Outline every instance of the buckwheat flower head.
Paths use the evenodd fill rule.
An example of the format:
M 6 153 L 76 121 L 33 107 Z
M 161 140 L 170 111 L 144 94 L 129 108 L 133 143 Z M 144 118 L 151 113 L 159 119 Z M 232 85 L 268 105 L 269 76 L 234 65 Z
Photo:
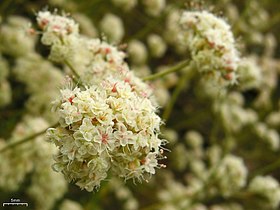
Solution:
M 6 106 L 7 105 L 11 102 L 12 98 L 12 92 L 10 84 L 8 81 L 9 80 L 3 80 L 1 81 L 0 82 L 0 107 Z
M 193 62 L 199 72 L 203 73 L 213 80 L 221 86 L 224 86 L 235 83 L 237 78 L 236 70 L 239 62 L 239 56 L 235 46 L 235 41 L 229 25 L 221 18 L 217 17 L 206 11 L 185 11 L 182 16 L 180 22 L 183 30 L 182 37 L 183 42 L 186 44 L 190 51 Z
M 124 35 L 124 28 L 122 20 L 117 16 L 113 14 L 107 13 L 102 19 L 100 23 L 100 26 L 101 32 L 105 34 L 108 39 L 110 43 L 119 43 L 122 39 Z
M 225 196 L 230 196 L 241 188 L 245 186 L 247 177 L 247 169 L 242 159 L 239 157 L 231 155 L 227 155 L 222 161 L 221 163 L 218 167 L 215 173 L 216 183 L 217 181 L 217 186 L 221 194 Z
M 187 132 L 184 137 L 186 143 L 189 147 L 194 148 L 202 148 L 203 144 L 203 136 L 198 132 L 194 130 L 191 130 Z
M 64 78 L 62 72 L 57 68 L 52 65 L 49 61 L 45 60 L 37 54 L 31 54 L 17 59 L 13 72 L 15 76 L 18 80 L 26 85 L 26 90 L 30 95 L 25 105 L 28 111 L 34 115 L 41 116 L 43 115 L 49 122 L 54 123 L 57 119 L 56 115 L 50 113 L 50 109 L 49 102 L 54 100 L 58 97 L 58 93 L 57 89 L 62 83 Z
M 174 169 L 178 171 L 184 171 L 186 169 L 188 162 L 188 150 L 187 152 L 185 145 L 181 143 L 177 143 L 172 152 L 171 161 L 171 163 Z
M 182 28 L 179 23 L 181 16 L 182 11 L 176 8 L 172 8 L 167 15 L 166 20 L 164 34 L 164 38 L 168 44 L 175 47 L 176 52 L 180 54 L 185 54 L 186 52 L 186 46 L 184 45 L 182 45 L 182 41 L 179 39 L 178 38 L 178 34 L 181 34 L 182 32 Z
M 223 123 L 224 127 L 228 130 L 233 131 L 231 132 L 236 132 L 240 131 L 243 127 L 247 125 L 251 125 L 257 122 L 258 118 L 258 116 L 255 110 L 249 108 L 245 109 L 243 106 L 243 97 L 240 93 L 236 92 L 231 92 L 233 93 L 228 94 L 227 100 L 225 100 L 221 103 L 219 103 L 219 102 L 214 105 L 214 109 Z M 235 122 L 234 124 L 231 122 Z
M 148 36 L 147 40 L 150 51 L 152 56 L 157 57 L 161 57 L 163 56 L 165 52 L 167 47 L 164 41 L 160 36 L 155 34 L 152 34 Z
M 47 45 L 51 45 L 53 43 L 67 41 L 64 39 L 70 37 L 67 35 L 73 35 L 78 34 L 79 30 L 78 28 L 78 24 L 73 20 L 65 16 L 62 16 L 54 14 L 48 11 L 39 11 L 37 15 L 37 21 L 38 25 L 44 32 L 42 39 L 42 42 Z
M 262 141 L 266 144 L 268 145 L 271 150 L 276 151 L 279 149 L 280 143 L 280 137 L 277 131 L 274 129 L 269 128 L 265 123 L 259 122 L 254 124 L 253 129 L 255 133 L 256 136 Z
M 60 126 L 56 128 L 52 128 L 48 130 L 48 139 L 56 145 L 59 149 L 60 153 L 54 157 L 56 162 L 53 166 L 53 169 L 64 174 L 67 179 L 74 182 L 83 189 L 91 191 L 100 186 L 100 182 L 106 178 L 109 172 L 126 180 L 130 179 L 142 181 L 147 176 L 155 173 L 155 169 L 161 166 L 157 161 L 161 157 L 163 140 L 159 139 L 158 137 L 161 120 L 156 113 L 156 108 L 149 99 L 136 93 L 129 83 L 124 81 L 111 78 L 107 78 L 99 85 L 94 85 L 81 91 L 79 88 L 71 89 L 66 88 L 61 91 L 61 97 L 55 102 L 55 106 L 60 119 Z
M 7 61 L 0 55 L 0 107 L 1 107 L 5 106 L 11 102 L 12 97 L 12 93 L 11 89 L 10 84 L 7 79 L 9 72 L 9 67 Z
M 260 203 L 261 207 L 265 209 L 271 209 L 269 208 L 275 209 L 279 206 L 280 200 L 280 189 L 279 184 L 277 180 L 270 176 L 256 176 L 250 183 L 248 189 L 249 192 L 255 194 L 260 200 L 261 201 L 256 203 Z
M 215 205 L 211 206 L 209 210 L 244 210 L 243 206 L 239 205 L 241 204 L 235 203 L 229 203 L 231 202 L 228 203 L 219 205 Z
M 73 18 L 76 20 L 79 25 L 80 30 L 82 34 L 91 37 L 97 37 L 98 35 L 97 29 L 96 29 L 95 25 L 94 25 L 89 17 L 81 13 L 75 13 L 74 15 L 73 13 Z
M 128 49 L 129 58 L 130 58 L 132 63 L 137 65 L 145 63 L 147 59 L 147 51 L 146 47 L 141 41 L 137 40 L 133 40 L 128 43 Z
M 8 54 L 15 57 L 24 56 L 29 52 L 33 52 L 35 44 L 36 36 L 35 36 L 31 34 L 27 33 L 27 28 L 30 24 L 28 20 L 24 18 L 16 16 L 11 16 L 7 19 L 7 23 L 1 25 L 0 28 L 0 50 L 4 53 Z
M 34 160 L 37 160 L 37 157 L 34 155 L 36 151 L 41 149 L 41 142 L 45 140 L 40 135 L 32 142 L 28 142 L 25 144 L 20 145 L 12 150 L 6 151 L 5 153 L 1 153 L 0 158 L 1 159 L 0 166 L 0 188 L 4 189 L 7 191 L 16 191 L 20 186 L 20 185 L 24 180 L 26 174 L 31 172 L 34 166 Z M 49 125 L 41 118 L 33 118 L 29 116 L 25 116 L 22 122 L 18 123 L 15 128 L 10 139 L 8 141 L 4 142 L 3 146 L 16 141 L 23 138 L 31 135 L 40 131 Z
M 32 174 L 31 183 L 27 190 L 28 195 L 34 200 L 35 205 L 35 209 L 40 210 L 51 210 L 56 201 L 62 197 L 66 191 L 67 187 L 67 183 L 62 174 L 56 173 L 50 167 L 53 162 L 52 155 L 53 154 L 58 152 L 55 146 L 45 141 L 41 141 L 39 148 L 35 151 L 35 155 L 36 159 L 34 161 L 35 164 L 34 173 Z
M 262 72 L 256 60 L 256 58 L 252 57 L 248 57 L 250 58 L 244 58 L 241 60 L 237 70 L 240 76 L 239 80 L 240 82 L 240 87 L 245 90 L 248 89 L 253 88 L 257 88 L 261 85 L 262 79 Z
M 0 83 L 1 81 L 6 79 L 9 73 L 9 67 L 7 61 L 3 58 L 1 54 L 0 55 L 0 70 L 1 68 L 0 75 Z
M 134 8 L 137 4 L 137 0 L 112 0 L 113 4 L 118 7 L 126 11 L 128 11 Z
M 280 110 L 278 111 L 274 111 L 269 114 L 266 118 L 266 123 L 270 126 L 274 128 L 280 128 Z
M 163 10 L 164 9 L 166 5 L 166 1 L 164 0 L 142 0 L 143 2 L 144 7 L 145 5 L 145 10 L 149 15 L 156 16 L 160 15 Z
M 65 199 L 60 206 L 59 210 L 83 210 L 83 208 L 80 204 L 76 202 L 71 200 Z
M 84 84 L 89 86 L 100 84 L 103 80 L 109 76 L 125 81 L 130 84 L 138 95 L 151 96 L 152 90 L 148 85 L 144 83 L 131 72 L 126 62 L 124 61 L 126 54 L 115 47 L 99 39 L 90 39 L 80 35 L 77 30 L 77 24 L 72 19 L 47 12 L 38 13 L 37 23 L 38 21 L 39 26 L 46 22 L 42 27 L 42 36 L 41 40 L 43 44 L 50 45 L 51 51 L 49 57 L 51 60 L 65 64 L 66 61 L 72 65 L 79 75 Z M 58 28 L 67 28 L 66 26 L 70 25 L 73 30 L 68 33 L 64 33 L 65 30 L 58 34 L 51 26 L 55 26 L 58 24 L 63 25 Z M 44 37 L 47 36 L 47 43 Z M 146 57 L 146 48 L 144 52 Z M 62 34 L 62 37 L 58 35 Z
M 76 40 L 78 32 L 79 32 L 78 25 L 75 21 L 66 16 L 62 16 L 55 14 L 50 13 L 52 12 L 46 11 L 40 11 L 37 15 L 37 21 L 39 28 L 43 31 L 41 41 L 44 45 L 51 46 L 50 58 L 55 61 L 63 60 L 69 57 L 72 51 L 75 50 L 75 46 L 71 43 L 74 43 L 78 44 Z

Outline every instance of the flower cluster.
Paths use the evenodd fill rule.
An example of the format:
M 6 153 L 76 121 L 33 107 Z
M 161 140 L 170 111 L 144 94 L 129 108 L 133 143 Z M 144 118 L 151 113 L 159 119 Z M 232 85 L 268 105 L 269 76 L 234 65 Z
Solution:
M 36 165 L 34 169 L 34 173 L 32 174 L 31 183 L 27 191 L 28 195 L 34 200 L 35 206 L 37 210 L 48 210 L 52 208 L 57 200 L 63 196 L 67 189 L 67 183 L 62 174 L 57 173 L 52 170 L 50 166 L 53 163 L 52 154 L 57 153 L 56 147 L 48 142 L 41 140 L 40 144 L 40 148 L 37 149 L 34 153 L 34 162 Z
M 240 76 L 240 80 L 239 78 L 240 83 L 240 87 L 245 90 L 252 88 L 258 88 L 262 83 L 262 71 L 259 66 L 257 62 L 256 58 L 252 57 L 247 57 L 249 58 L 244 58 L 241 60 L 237 70 Z
M 164 0 L 142 0 L 143 4 L 145 8 L 146 13 L 152 16 L 159 16 L 164 9 L 166 5 L 166 1 Z
M 43 30 L 43 34 L 41 39 L 42 43 L 51 47 L 50 58 L 52 60 L 62 63 L 68 62 L 76 70 L 84 84 L 89 85 L 96 85 L 101 83 L 105 79 L 110 76 L 116 78 L 127 81 L 135 90 L 140 95 L 151 96 L 152 90 L 148 85 L 144 83 L 132 73 L 124 60 L 127 55 L 123 52 L 116 49 L 118 48 L 98 39 L 89 39 L 83 36 L 78 33 L 78 25 L 71 19 L 65 16 L 61 16 L 56 14 L 52 14 L 48 11 L 43 12 L 39 12 L 37 19 L 38 24 Z
M 0 154 L 0 168 L 1 172 L 0 177 L 0 188 L 6 191 L 17 191 L 29 173 L 32 181 L 31 184 L 28 188 L 28 193 L 36 205 L 36 209 L 50 209 L 54 204 L 56 200 L 62 197 L 66 190 L 67 183 L 62 175 L 56 173 L 51 170 L 50 166 L 53 161 L 51 155 L 57 151 L 56 147 L 45 141 L 44 136 L 37 136 L 34 142 L 29 142 L 20 145 L 14 149 Z M 46 128 L 49 125 L 41 118 L 34 118 L 28 115 L 26 115 L 20 123 L 18 123 L 11 137 L 8 141 L 0 141 L 0 146 L 5 146 L 9 143 L 15 142 L 24 137 L 27 137 Z
M 63 82 L 63 73 L 57 68 L 48 61 L 43 59 L 42 57 L 37 54 L 31 52 L 24 57 L 17 59 L 15 67 L 13 68 L 13 72 L 15 76 L 18 80 L 26 85 L 27 91 L 30 95 L 28 99 L 25 104 L 28 111 L 33 115 L 40 116 L 44 116 L 49 122 L 53 123 L 57 120 L 57 116 L 49 113 L 51 108 L 49 102 L 55 100 L 59 94 L 57 89 Z
M 29 20 L 22 17 L 16 16 L 10 16 L 5 24 L 1 25 L 0 30 L 0 44 L 1 42 L 0 49 L 1 51 L 11 56 L 17 57 L 26 55 L 26 52 L 29 52 L 33 50 L 35 46 L 35 40 L 36 38 L 33 33 L 26 33 L 28 32 L 27 28 L 28 28 L 30 24 Z
M 9 83 L 7 79 L 9 72 L 8 64 L 4 58 L 3 58 L 1 54 L 0 55 L 0 90 L 0 107 L 2 107 L 10 103 L 12 97 L 11 88 Z
M 277 180 L 270 176 L 256 176 L 250 183 L 248 189 L 248 191 L 258 197 L 259 201 L 255 202 L 264 209 L 275 209 L 279 206 L 280 200 L 280 189 L 279 184 Z
M 206 11 L 185 11 L 182 16 L 180 22 L 183 30 L 182 39 L 189 49 L 190 51 L 193 62 L 199 72 L 204 73 L 217 83 L 222 86 L 235 83 L 237 78 L 236 72 L 239 60 L 238 52 L 235 46 L 235 41 L 229 25 L 222 19 Z
M 226 197 L 231 195 L 236 192 L 241 188 L 245 186 L 248 172 L 246 167 L 242 159 L 239 157 L 232 155 L 228 154 L 222 161 L 215 172 L 215 178 L 214 178 L 217 183 L 217 187 L 219 188 L 219 191 L 222 195 Z
M 100 23 L 101 32 L 105 33 L 110 43 L 119 43 L 122 39 L 123 38 L 125 33 L 123 23 L 121 19 L 117 16 L 113 14 L 107 13 L 103 18 Z
M 78 186 L 87 190 L 91 191 L 99 186 L 101 181 L 107 177 L 109 170 L 113 174 L 126 180 L 131 179 L 141 180 L 145 178 L 145 174 L 155 174 L 155 168 L 162 166 L 158 162 L 162 152 L 161 146 L 163 142 L 158 136 L 161 122 L 160 118 L 156 114 L 156 108 L 147 97 L 140 97 L 134 90 L 128 82 L 114 79 L 109 77 L 99 85 L 94 85 L 84 91 L 77 88 L 72 90 L 67 88 L 61 91 L 61 97 L 56 103 L 57 112 L 60 118 L 60 126 L 56 128 L 52 128 L 48 130 L 48 137 L 50 141 L 56 144 L 59 148 L 60 153 L 55 158 L 56 162 L 53 166 L 54 170 L 63 172 L 68 180 L 74 180 Z

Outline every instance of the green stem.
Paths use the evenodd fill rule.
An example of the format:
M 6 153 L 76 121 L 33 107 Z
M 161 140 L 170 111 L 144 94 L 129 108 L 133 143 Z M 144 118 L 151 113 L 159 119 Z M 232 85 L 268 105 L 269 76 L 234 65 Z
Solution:
M 250 177 L 252 178 L 256 176 L 257 175 L 262 175 L 267 174 L 274 171 L 275 170 L 280 168 L 280 159 L 279 159 L 274 162 L 260 169 L 259 169 L 252 173 L 252 175 Z
M 183 75 L 180 79 L 173 93 L 172 94 L 170 101 L 165 108 L 162 116 L 165 121 L 166 122 L 167 122 L 169 118 L 175 103 L 182 90 L 183 90 L 186 84 L 186 82 L 190 75 L 189 76 L 189 72 L 190 68 L 188 68 L 186 72 L 185 71 Z M 182 68 L 187 65 L 188 62 L 186 62 L 184 66 L 183 64 L 181 68 Z
M 153 74 L 143 78 L 143 81 L 147 81 L 152 80 L 159 78 L 160 78 L 166 75 L 180 70 L 185 67 L 189 64 L 190 60 L 185 60 L 172 67 L 168 69 L 155 74 Z
M 49 127 L 48 128 L 45 129 L 37 133 L 31 135 L 25 138 L 11 143 L 4 147 L 5 148 L 0 149 L 0 153 L 4 152 L 15 147 L 19 145 L 27 142 L 32 140 L 41 135 L 45 133 Z M 57 127 L 58 125 L 58 123 L 55 124 L 51 126 L 50 127 Z
M 81 82 L 80 76 L 79 75 L 73 66 L 68 60 L 64 60 L 65 63 L 69 68 L 74 75 L 74 76 L 73 80 L 78 84 L 79 84 L 83 87 L 85 88 L 85 85 L 82 83 Z

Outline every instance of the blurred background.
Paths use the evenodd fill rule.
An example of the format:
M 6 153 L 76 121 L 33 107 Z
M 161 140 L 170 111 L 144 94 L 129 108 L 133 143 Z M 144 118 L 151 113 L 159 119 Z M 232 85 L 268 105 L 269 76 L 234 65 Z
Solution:
M 57 121 L 57 116 L 51 112 L 50 102 L 56 98 L 61 82 L 65 76 L 64 66 L 48 60 L 49 49 L 40 43 L 40 33 L 36 33 L 36 13 L 43 9 L 68 13 L 80 26 L 80 31 L 84 36 L 102 39 L 116 46 L 127 53 L 127 62 L 136 75 L 143 77 L 161 71 L 175 65 L 189 56 L 189 48 L 178 39 L 178 34 L 182 33 L 179 22 L 183 10 L 207 10 L 226 20 L 231 26 L 242 59 L 238 68 L 240 75 L 237 85 L 230 87 L 223 98 L 219 97 L 197 76 L 190 78 L 179 93 L 169 117 L 162 129 L 162 137 L 168 140 L 166 155 L 169 159 L 162 161 L 168 168 L 158 170 L 148 183 L 125 182 L 114 177 L 110 177 L 102 183 L 99 191 L 90 193 L 66 182 L 63 176 L 51 170 L 53 148 L 45 143 L 44 135 L 37 136 L 34 140 L 0 153 L 0 197 L 1 205 L 14 197 L 29 203 L 29 207 L 3 207 L 3 209 L 76 210 L 100 210 L 104 209 L 143 210 L 258 210 L 279 209 L 280 195 L 279 181 L 280 177 L 279 133 L 280 129 L 280 38 L 280 0 L 210 0 L 206 1 L 158 0 L 33 0 L 0 0 L 0 149 L 9 143 L 41 131 Z M 182 73 L 178 72 L 150 82 L 160 107 L 159 115 L 161 116 L 172 99 Z M 31 60 L 24 58 L 29 51 L 36 54 Z

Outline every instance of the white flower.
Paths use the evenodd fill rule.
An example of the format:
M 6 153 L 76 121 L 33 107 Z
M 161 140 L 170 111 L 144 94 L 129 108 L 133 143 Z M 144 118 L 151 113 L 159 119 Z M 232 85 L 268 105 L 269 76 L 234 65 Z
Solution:
M 207 73 L 207 75 L 214 75 L 211 79 L 215 81 L 218 85 L 223 86 L 236 83 L 237 76 L 236 72 L 239 60 L 238 50 L 236 50 L 234 38 L 229 25 L 221 18 L 219 18 L 206 11 L 187 11 L 183 13 L 180 21 L 183 31 L 182 38 L 184 42 L 188 47 L 191 53 L 192 59 L 197 69 L 202 73 Z
M 219 166 L 218 167 L 215 173 L 216 180 L 217 184 L 217 186 L 222 194 L 222 195 L 227 196 L 226 197 L 231 195 L 237 191 L 241 188 L 245 186 L 248 172 L 246 167 L 242 159 L 239 157 L 231 155 L 226 155 Z
M 148 98 L 140 95 L 125 81 L 108 78 L 99 85 L 92 86 L 83 90 L 77 88 L 73 90 L 66 89 L 61 91 L 61 96 L 56 105 L 58 114 L 60 118 L 60 127 L 48 129 L 48 139 L 58 146 L 60 153 L 54 157 L 56 162 L 52 167 L 57 171 L 62 171 L 69 180 L 76 180 L 77 185 L 89 191 L 99 187 L 101 181 L 105 179 L 109 171 L 116 175 L 125 179 L 143 179 L 145 174 L 150 175 L 155 173 L 155 168 L 160 167 L 157 160 L 161 155 L 160 147 L 164 143 L 158 136 L 161 120 L 156 114 L 156 108 Z M 78 117 L 75 116 L 79 113 Z
M 166 2 L 165 0 L 142 0 L 145 7 L 146 12 L 149 14 L 153 16 L 157 16 L 161 14 L 162 10 L 165 8 Z
M 152 56 L 157 57 L 161 57 L 163 56 L 165 52 L 167 47 L 164 41 L 161 37 L 161 36 L 155 34 L 151 34 L 147 39 L 148 45 L 151 52 Z
M 132 63 L 137 64 L 137 65 L 145 63 L 147 58 L 147 50 L 145 45 L 140 41 L 136 40 L 133 40 L 128 43 L 128 50 L 129 58 L 131 59 Z
M 117 16 L 113 14 L 107 13 L 103 18 L 100 23 L 101 32 L 105 33 L 106 36 L 108 36 L 109 42 L 115 43 L 119 43 L 123 37 L 124 35 L 124 27 L 121 19 Z
M 280 200 L 280 189 L 279 184 L 277 180 L 270 176 L 256 176 L 250 183 L 248 189 L 249 192 L 256 194 L 263 202 L 261 202 L 262 207 L 266 209 L 271 208 L 275 209 L 279 206 Z
M 124 10 L 128 11 L 135 7 L 137 4 L 137 0 L 112 0 L 113 4 Z
M 84 117 L 83 122 L 79 129 L 81 133 L 86 141 L 92 141 L 94 136 L 96 135 L 95 127 L 92 124 L 90 119 L 89 118 L 85 118 Z

